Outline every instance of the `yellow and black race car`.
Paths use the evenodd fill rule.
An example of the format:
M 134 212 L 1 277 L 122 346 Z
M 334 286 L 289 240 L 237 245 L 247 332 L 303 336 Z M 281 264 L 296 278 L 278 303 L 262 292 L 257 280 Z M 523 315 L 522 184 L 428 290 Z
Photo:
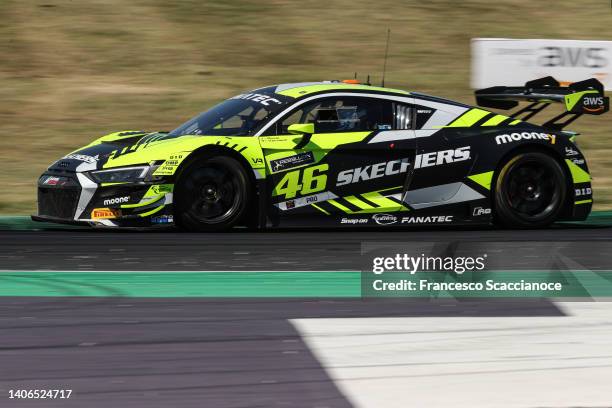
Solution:
M 177 226 L 190 231 L 217 231 L 240 225 L 263 228 L 293 226 L 400 226 L 484 223 L 496 222 L 509 227 L 542 227 L 558 220 L 585 220 L 592 207 L 592 190 L 585 158 L 575 143 L 576 134 L 561 129 L 582 114 L 601 114 L 610 110 L 600 82 L 591 79 L 562 87 L 550 76 L 516 87 L 493 87 L 475 92 L 478 106 L 507 110 L 526 100 L 528 105 L 508 116 L 433 96 L 345 81 L 285 84 L 257 89 L 231 98 L 188 121 L 170 132 L 125 131 L 106 135 L 54 162 L 38 180 L 38 214 L 31 218 L 38 221 L 78 223 L 112 227 L 143 227 Z M 565 112 L 540 126 L 527 121 L 552 103 L 562 103 Z

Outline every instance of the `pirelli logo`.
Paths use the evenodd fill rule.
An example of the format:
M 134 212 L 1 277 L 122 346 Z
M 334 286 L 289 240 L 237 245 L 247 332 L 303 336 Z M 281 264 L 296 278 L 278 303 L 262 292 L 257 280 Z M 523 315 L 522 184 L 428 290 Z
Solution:
M 111 219 L 118 218 L 121 214 L 119 210 L 112 209 L 108 208 L 97 208 L 92 210 L 91 215 L 91 219 Z

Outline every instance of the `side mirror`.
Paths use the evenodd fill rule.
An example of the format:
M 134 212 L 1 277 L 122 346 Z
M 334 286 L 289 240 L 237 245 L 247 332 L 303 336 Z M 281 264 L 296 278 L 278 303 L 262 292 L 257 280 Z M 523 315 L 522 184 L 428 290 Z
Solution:
M 314 124 L 312 123 L 308 123 L 304 124 L 293 124 L 288 127 L 288 132 L 292 134 L 299 135 L 304 135 L 308 134 L 312 135 L 314 132 Z
M 294 148 L 295 149 L 302 149 L 308 144 L 315 129 L 313 128 L 315 127 L 313 123 L 308 123 L 306 124 L 293 124 L 288 127 L 288 132 L 292 134 L 300 135 L 303 137 L 299 140 L 298 140 Z

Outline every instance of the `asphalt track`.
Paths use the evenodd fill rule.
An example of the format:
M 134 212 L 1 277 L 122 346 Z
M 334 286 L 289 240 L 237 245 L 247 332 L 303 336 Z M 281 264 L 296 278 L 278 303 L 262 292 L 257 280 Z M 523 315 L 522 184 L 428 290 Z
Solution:
M 21 298 L 0 298 L 0 325 L 2 332 L 0 340 L 0 406 L 5 407 L 147 407 L 209 407 L 213 408 L 266 407 L 298 407 L 337 408 L 351 406 L 306 345 L 289 319 L 338 318 L 485 316 L 501 317 L 564 316 L 551 302 L 539 301 L 439 302 L 402 300 L 382 301 L 294 299 L 290 300 L 152 299 L 85 298 Z M 74 389 L 71 400 L 21 401 L 6 399 L 9 389 L 57 389 Z
M 259 232 L 237 230 L 226 233 L 204 234 L 173 232 L 106 231 L 83 229 L 65 229 L 33 231 L 11 230 L 0 230 L 0 270 L 65 270 L 203 271 L 337 271 L 362 269 L 361 246 L 365 243 L 404 243 L 409 246 L 429 242 L 444 246 L 469 243 L 482 245 L 496 243 L 502 264 L 505 255 L 507 263 L 516 263 L 516 254 L 533 253 L 535 259 L 551 247 L 551 243 L 566 244 L 563 251 L 585 269 L 599 269 L 612 267 L 606 263 L 608 243 L 612 242 L 612 227 L 606 223 L 589 225 L 565 224 L 542 230 L 498 230 L 489 228 L 471 229 L 369 230 L 286 230 Z M 601 245 L 599 253 L 594 255 L 593 245 Z M 533 260 L 525 266 L 533 266 Z
M 564 311 L 548 300 L 453 300 L 263 299 L 158 299 L 107 297 L 0 297 L 0 407 L 212 407 L 216 408 L 263 407 L 352 407 L 352 403 L 306 343 L 292 321 L 304 319 L 367 319 L 426 317 L 486 317 L 507 318 L 565 317 Z M 295 230 L 260 232 L 236 231 L 220 234 L 193 234 L 174 232 L 124 232 L 63 229 L 0 231 L 0 269 L 6 271 L 299 271 L 303 270 L 338 271 L 362 269 L 362 243 L 402 243 L 409 246 L 430 242 L 441 251 L 455 251 L 458 244 L 501 245 L 509 255 L 508 262 L 525 253 L 536 254 L 531 263 L 542 257 L 552 245 L 561 245 L 570 265 L 588 269 L 612 269 L 608 261 L 612 230 L 607 223 L 584 225 L 559 225 L 546 230 L 526 231 L 483 229 L 430 229 L 403 231 L 369 230 Z M 71 400 L 8 400 L 9 389 L 44 389 L 69 388 L 75 391 Z M 383 342 L 372 347 L 374 352 L 389 353 L 389 346 Z M 609 331 L 609 324 L 596 326 Z

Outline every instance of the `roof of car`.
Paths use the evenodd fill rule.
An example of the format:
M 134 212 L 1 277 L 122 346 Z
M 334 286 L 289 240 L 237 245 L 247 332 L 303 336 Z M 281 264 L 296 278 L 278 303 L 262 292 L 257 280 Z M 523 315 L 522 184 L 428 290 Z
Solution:
M 392 94 L 409 95 L 407 91 L 361 84 L 346 83 L 338 81 L 324 81 L 320 82 L 313 82 L 295 83 L 281 84 L 276 87 L 275 92 L 282 95 L 294 98 L 298 98 L 310 94 L 328 91 L 367 91 Z

